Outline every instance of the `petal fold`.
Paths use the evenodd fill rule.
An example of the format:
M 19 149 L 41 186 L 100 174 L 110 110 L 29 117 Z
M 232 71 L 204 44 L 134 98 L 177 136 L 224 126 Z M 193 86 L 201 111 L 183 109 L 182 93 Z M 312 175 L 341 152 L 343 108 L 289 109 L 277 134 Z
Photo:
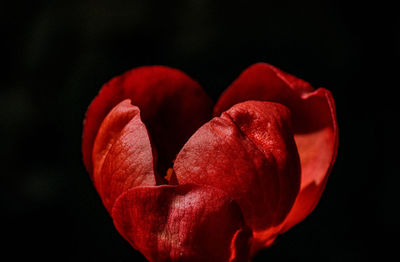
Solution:
M 290 113 L 286 107 L 277 103 L 254 101 L 248 101 L 236 105 L 222 114 L 221 117 L 216 117 L 201 127 L 188 141 L 178 155 L 174 164 L 174 170 L 179 184 L 191 183 L 218 187 L 238 202 L 243 212 L 246 222 L 256 234 L 281 223 L 289 211 L 296 197 L 300 184 L 300 173 L 299 158 L 291 130 Z
M 251 232 L 244 222 L 239 206 L 222 191 L 214 188 L 187 184 L 175 186 L 166 185 L 154 187 L 136 187 L 126 192 L 117 200 L 112 212 L 114 223 L 120 234 L 145 256 L 150 261 L 248 261 L 249 245 L 251 238 Z

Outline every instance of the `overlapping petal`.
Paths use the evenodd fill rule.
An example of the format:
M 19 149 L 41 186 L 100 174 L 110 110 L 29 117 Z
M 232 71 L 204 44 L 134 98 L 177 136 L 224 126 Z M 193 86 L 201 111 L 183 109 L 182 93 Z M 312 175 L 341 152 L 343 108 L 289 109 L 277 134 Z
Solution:
M 224 192 L 215 188 L 185 184 L 187 185 L 171 186 L 167 185 L 154 187 L 140 187 L 129 190 L 118 199 L 112 211 L 112 215 L 116 227 L 123 237 L 142 253 L 150 261 L 246 261 L 249 251 L 251 236 L 251 231 L 245 224 L 239 206 Z
M 218 114 L 237 103 L 249 100 L 255 100 L 278 102 L 288 107 L 292 114 L 294 135 L 299 153 L 301 164 L 301 190 L 290 213 L 281 227 L 285 231 L 302 220 L 314 209 L 322 194 L 332 166 L 336 157 L 338 142 L 338 132 L 334 102 L 331 93 L 323 87 L 315 90 L 306 82 L 288 74 L 268 64 L 258 63 L 245 70 L 222 95 L 214 109 L 214 113 Z
M 289 110 L 284 106 L 276 103 L 255 101 L 248 101 L 236 105 L 204 125 L 192 136 L 179 153 L 174 164 L 174 170 L 179 184 L 193 183 L 213 186 L 225 191 L 238 202 L 242 209 L 247 223 L 254 231 L 262 231 L 281 223 L 289 211 L 296 197 L 300 184 L 300 163 L 291 127 Z
M 111 211 L 116 198 L 124 192 L 133 187 L 140 186 L 154 186 L 162 179 L 154 173 L 154 153 L 147 130 L 140 117 L 140 111 L 138 107 L 131 105 L 129 98 L 115 106 L 106 117 L 100 126 L 93 148 L 93 180 L 96 188 L 100 195 L 107 210 Z
M 179 70 L 163 66 L 145 66 L 134 69 L 114 78 L 104 85 L 98 95 L 92 102 L 87 111 L 84 125 L 82 145 L 82 149 L 85 166 L 91 175 L 93 170 L 92 161 L 92 154 L 93 144 L 99 128 L 104 118 L 117 104 L 126 99 L 130 99 L 133 104 L 140 108 L 142 119 L 148 129 L 159 156 L 157 167 L 159 172 L 164 173 L 179 150 L 191 135 L 204 123 L 210 119 L 212 108 L 212 101 L 197 82 Z

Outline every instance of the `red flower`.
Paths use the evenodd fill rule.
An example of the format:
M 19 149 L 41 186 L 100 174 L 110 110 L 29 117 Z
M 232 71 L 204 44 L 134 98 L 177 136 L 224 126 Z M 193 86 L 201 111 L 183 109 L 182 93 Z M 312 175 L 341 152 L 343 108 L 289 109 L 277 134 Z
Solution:
M 306 82 L 267 64 L 259 63 L 247 68 L 222 95 L 215 106 L 197 83 L 179 70 L 161 66 L 140 67 L 127 72 L 106 83 L 88 109 L 84 126 L 82 148 L 85 165 L 106 208 L 110 213 L 117 229 L 124 238 L 150 261 L 244 261 L 258 250 L 271 244 L 275 238 L 305 218 L 316 206 L 324 189 L 337 152 L 338 134 L 334 102 L 330 92 L 322 88 L 315 90 Z

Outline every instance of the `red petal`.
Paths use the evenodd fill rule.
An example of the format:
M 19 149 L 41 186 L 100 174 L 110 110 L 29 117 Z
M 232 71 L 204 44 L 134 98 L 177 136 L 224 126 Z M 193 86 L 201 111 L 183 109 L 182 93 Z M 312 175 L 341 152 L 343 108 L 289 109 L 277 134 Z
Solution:
M 300 156 L 302 168 L 302 177 L 301 190 L 290 213 L 284 223 L 284 231 L 286 231 L 301 221 L 311 213 L 316 206 L 323 192 L 336 157 L 338 144 L 338 131 L 334 101 L 330 92 L 324 88 L 319 88 L 314 92 L 303 96 L 304 103 L 308 104 L 309 114 L 313 114 L 316 118 L 315 122 L 319 122 L 320 128 L 304 133 L 299 133 L 294 136 L 297 144 Z
M 93 148 L 93 178 L 95 186 L 101 197 L 106 207 L 110 212 L 115 200 L 120 194 L 133 187 L 143 185 L 156 185 L 156 179 L 153 166 L 153 153 L 149 137 L 145 125 L 141 122 L 139 109 L 135 106 L 131 105 L 129 100 L 125 100 L 112 109 L 106 117 L 100 127 Z
M 235 104 L 249 100 L 253 100 L 277 102 L 289 107 L 292 111 L 293 125 L 296 132 L 303 129 L 314 129 L 313 121 L 314 117 L 302 112 L 307 109 L 302 100 L 302 95 L 315 91 L 307 82 L 290 75 L 270 65 L 262 63 L 258 63 L 247 68 L 231 85 L 221 96 L 214 109 L 215 116 L 226 110 Z M 307 123 L 303 124 L 305 120 Z
M 116 227 L 122 236 L 130 242 L 133 247 L 137 249 L 150 261 L 244 261 L 248 260 L 249 244 L 251 237 L 251 231 L 245 226 L 239 206 L 220 190 L 213 188 L 190 185 L 166 186 L 133 188 L 118 198 L 112 212 L 112 216 Z
M 214 110 L 215 114 L 218 114 L 236 103 L 252 99 L 277 102 L 286 106 L 291 109 L 296 142 L 300 156 L 302 172 L 301 191 L 284 225 L 285 231 L 302 220 L 312 211 L 318 202 L 323 191 L 337 152 L 338 140 L 338 133 L 334 101 L 331 94 L 328 90 L 320 88 L 315 91 L 307 82 L 290 75 L 268 64 L 260 63 L 247 68 L 231 85 L 220 98 Z
M 104 118 L 112 108 L 120 102 L 127 98 L 131 99 L 132 103 L 140 108 L 143 121 L 146 125 L 153 139 L 155 145 L 159 154 L 159 168 L 164 172 L 171 163 L 172 160 L 184 143 L 196 129 L 209 119 L 212 109 L 212 102 L 201 88 L 198 83 L 182 72 L 178 70 L 162 66 L 149 66 L 133 69 L 120 76 L 114 78 L 103 86 L 97 97 L 93 101 L 87 111 L 84 127 L 83 136 L 82 149 L 85 166 L 90 174 L 92 174 L 92 151 L 93 145 L 98 129 Z
M 226 192 L 240 204 L 247 224 L 254 230 L 256 234 L 281 223 L 289 211 L 297 195 L 300 183 L 300 168 L 299 159 L 290 124 L 290 111 L 285 107 L 276 103 L 253 101 L 248 101 L 234 106 L 229 110 L 202 126 L 188 141 L 178 155 L 174 164 L 175 173 L 179 184 L 191 183 L 214 186 Z

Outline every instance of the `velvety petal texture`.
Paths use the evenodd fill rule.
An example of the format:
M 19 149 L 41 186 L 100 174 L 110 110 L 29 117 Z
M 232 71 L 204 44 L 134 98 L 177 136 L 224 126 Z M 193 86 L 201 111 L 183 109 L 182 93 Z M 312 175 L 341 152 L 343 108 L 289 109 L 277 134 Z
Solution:
M 323 88 L 315 89 L 308 83 L 267 64 L 259 63 L 247 68 L 221 96 L 214 108 L 214 118 L 212 118 L 212 103 L 199 84 L 181 71 L 163 66 L 151 66 L 136 68 L 107 82 L 88 108 L 84 125 L 82 147 L 84 162 L 96 188 L 117 229 L 124 238 L 150 261 L 246 261 L 259 250 L 270 245 L 278 235 L 286 231 L 309 215 L 317 204 L 322 194 L 337 153 L 338 141 L 338 131 L 334 101 L 330 92 Z
M 118 199 L 112 211 L 112 215 L 116 227 L 123 237 L 129 241 L 131 245 L 141 251 L 146 258 L 151 261 L 244 261 L 248 256 L 252 231 L 245 224 L 239 206 L 222 191 L 211 187 L 197 186 L 187 184 L 176 186 L 140 187 L 129 190 Z
M 254 231 L 261 231 L 281 223 L 289 211 L 297 195 L 300 184 L 300 166 L 299 159 L 291 128 L 290 117 L 290 111 L 284 106 L 276 103 L 252 101 L 237 104 L 225 112 L 220 117 L 216 117 L 202 127 L 192 136 L 179 153 L 174 164 L 174 170 L 179 184 L 193 183 L 214 186 L 225 191 L 240 204 L 248 224 Z
M 110 211 L 113 206 L 115 199 L 123 192 L 133 187 L 140 186 L 152 186 L 156 185 L 156 176 L 154 172 L 153 153 L 148 132 L 140 117 L 140 111 L 138 107 L 132 105 L 128 99 L 122 102 L 112 109 L 101 124 L 94 144 L 93 153 L 93 167 L 94 165 L 93 179 L 95 186 L 101 197 L 106 208 Z

